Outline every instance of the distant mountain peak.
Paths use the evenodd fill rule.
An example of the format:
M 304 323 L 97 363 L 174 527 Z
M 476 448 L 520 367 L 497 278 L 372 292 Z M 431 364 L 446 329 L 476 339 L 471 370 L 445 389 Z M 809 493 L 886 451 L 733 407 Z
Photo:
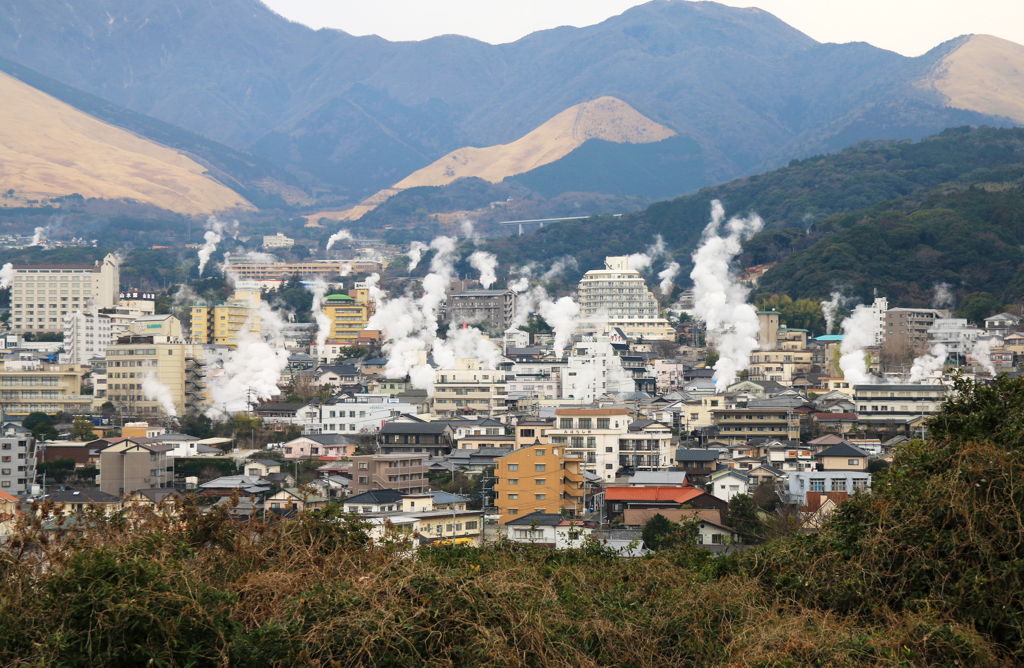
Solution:
M 967 35 L 960 38 L 958 44 L 938 62 L 926 80 L 933 88 L 947 99 L 947 106 L 988 114 L 1008 117 L 1018 123 L 1024 123 L 1024 46 L 990 35 Z

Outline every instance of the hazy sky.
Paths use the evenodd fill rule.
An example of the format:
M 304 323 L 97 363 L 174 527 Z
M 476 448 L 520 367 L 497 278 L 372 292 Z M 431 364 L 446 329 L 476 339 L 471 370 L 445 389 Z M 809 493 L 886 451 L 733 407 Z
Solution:
M 461 34 L 492 43 L 511 42 L 533 31 L 565 25 L 584 26 L 597 23 L 642 2 L 634 0 L 264 0 L 269 7 L 286 17 L 315 28 L 332 27 L 357 35 L 376 34 L 391 40 L 418 40 L 442 34 Z M 754 2 L 723 0 L 724 4 L 741 7 L 758 6 L 821 42 L 863 41 L 910 56 L 916 56 L 946 40 L 965 33 L 992 34 L 1024 45 L 1024 2 L 1020 0 L 761 0 Z

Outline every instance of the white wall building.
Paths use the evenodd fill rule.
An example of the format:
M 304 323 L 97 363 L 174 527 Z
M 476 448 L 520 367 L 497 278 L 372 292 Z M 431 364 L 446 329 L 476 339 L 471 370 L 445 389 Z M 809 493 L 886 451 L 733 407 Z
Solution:
M 64 316 L 82 309 L 91 301 L 99 309 L 115 308 L 119 297 L 119 259 L 113 254 L 108 254 L 102 262 L 98 261 L 94 264 L 38 264 L 14 265 L 14 275 L 11 288 L 11 330 L 16 333 L 28 331 L 63 331 Z
M 268 235 L 263 237 L 263 248 L 291 248 L 295 243 L 294 239 L 288 237 L 282 233 L 279 232 L 274 235 Z
M 417 406 L 401 402 L 389 394 L 360 394 L 342 398 L 329 404 L 311 404 L 301 409 L 303 434 L 340 434 L 348 436 L 356 436 L 364 430 L 374 433 L 378 432 L 386 421 L 403 414 L 416 415 Z
M 580 342 L 576 344 L 568 359 L 567 366 L 562 370 L 561 398 L 574 400 L 586 404 L 593 403 L 598 397 L 610 392 L 634 392 L 636 387 L 630 373 L 624 370 L 613 346 L 611 337 L 604 335 L 597 336 L 584 336 Z
M 485 415 L 491 417 L 505 410 L 507 397 L 506 372 L 499 370 L 483 368 L 479 360 L 475 358 L 456 358 L 453 369 L 436 369 L 435 374 L 434 397 L 434 413 L 441 415 Z
M 619 465 L 619 440 L 629 434 L 629 426 L 633 421 L 627 408 L 571 408 L 567 407 L 556 409 L 556 425 L 547 431 L 552 444 L 565 444 L 567 456 L 580 457 L 583 461 L 580 469 L 599 475 L 607 481 L 614 481 Z
M 942 318 L 936 320 L 928 330 L 929 341 L 934 344 L 943 344 L 950 354 L 964 355 L 970 351 L 981 332 L 977 327 L 968 325 L 967 319 L 961 318 Z
M 873 330 L 875 345 L 881 345 L 884 339 L 886 315 L 888 308 L 887 298 L 883 297 L 876 297 L 873 302 L 871 308 L 873 319 Z
M 64 322 L 63 341 L 65 354 L 62 358 L 66 363 L 76 365 L 85 365 L 94 357 L 105 357 L 107 346 L 114 342 L 111 320 L 109 315 L 101 314 L 96 311 L 88 312 L 77 310 L 64 316 Z
M 631 338 L 674 340 L 675 332 L 667 320 L 660 317 L 657 300 L 647 287 L 643 278 L 638 271 L 629 269 L 629 256 L 606 257 L 604 269 L 587 271 L 578 286 L 581 320 L 602 325 L 607 328 L 618 327 Z

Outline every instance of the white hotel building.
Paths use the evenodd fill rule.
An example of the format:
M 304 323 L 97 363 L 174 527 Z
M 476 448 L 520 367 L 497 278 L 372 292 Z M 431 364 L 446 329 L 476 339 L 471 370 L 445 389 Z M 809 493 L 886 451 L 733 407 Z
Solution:
M 117 306 L 119 298 L 119 261 L 114 254 L 108 254 L 103 261 L 92 264 L 51 264 L 14 265 L 14 273 L 11 289 L 11 329 L 15 334 L 30 331 L 64 332 L 64 317 L 76 311 L 85 309 L 90 302 L 98 309 L 109 309 Z
M 629 256 L 624 256 L 605 257 L 605 269 L 588 271 L 580 281 L 578 289 L 582 320 L 595 324 L 603 324 L 605 333 L 618 326 L 630 339 L 660 340 L 673 340 L 676 332 L 667 321 L 659 316 L 659 307 L 656 299 L 646 285 L 644 280 L 638 271 L 629 269 Z

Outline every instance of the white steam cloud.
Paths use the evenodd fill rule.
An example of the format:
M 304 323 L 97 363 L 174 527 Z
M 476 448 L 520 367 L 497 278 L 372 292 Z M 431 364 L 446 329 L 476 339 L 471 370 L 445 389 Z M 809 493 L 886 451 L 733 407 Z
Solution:
M 203 246 L 198 250 L 199 266 L 199 276 L 201 277 L 208 262 L 213 252 L 215 252 L 217 245 L 222 239 L 222 234 L 224 231 L 224 223 L 212 215 L 207 220 Z
M 831 300 L 819 302 L 822 308 L 823 316 L 826 322 L 826 334 L 830 335 L 832 333 L 839 307 L 846 301 L 841 292 L 835 291 L 831 293 Z
M 313 300 L 311 310 L 313 313 L 318 327 L 316 339 L 317 353 L 319 355 L 329 336 L 331 327 L 331 318 L 324 313 L 325 297 L 329 286 L 321 278 L 317 278 L 312 287 Z
M 578 263 L 575 257 L 566 255 L 556 260 L 549 270 L 544 273 L 540 279 L 542 283 L 547 283 L 562 274 L 570 270 L 574 271 L 578 270 Z
M 667 296 L 671 293 L 674 286 L 674 282 L 679 273 L 681 268 L 679 263 L 673 261 L 670 265 L 657 275 L 660 280 L 660 290 L 663 296 Z
M 548 299 L 543 300 L 539 305 L 539 310 L 541 315 L 554 332 L 554 352 L 557 358 L 561 359 L 566 345 L 570 343 L 577 329 L 580 312 L 580 306 L 569 297 L 563 297 L 553 302 Z
M 712 204 L 712 219 L 705 229 L 701 245 L 693 255 L 694 267 L 690 275 L 694 283 L 694 314 L 705 322 L 709 336 L 715 340 L 720 359 L 715 364 L 714 382 L 718 393 L 724 392 L 728 386 L 734 383 L 740 371 L 748 367 L 750 355 L 758 346 L 759 322 L 755 308 L 746 302 L 748 289 L 741 285 L 730 270 L 730 262 L 740 253 L 742 241 L 762 230 L 763 222 L 755 213 L 747 218 L 732 218 L 726 224 L 727 236 L 719 236 L 719 229 L 725 216 L 723 207 L 717 199 Z
M 948 351 L 945 345 L 938 343 L 932 346 L 929 352 L 915 359 L 912 366 L 909 381 L 911 383 L 921 383 L 941 374 L 941 371 L 947 359 Z
M 661 235 L 657 235 L 655 244 L 649 247 L 645 253 L 639 253 L 630 255 L 628 259 L 628 268 L 639 272 L 643 272 L 647 269 L 659 258 L 667 255 L 667 253 L 663 239 Z
M 521 293 L 527 290 L 532 275 L 537 266 L 535 262 L 531 262 L 526 265 L 513 269 L 510 273 L 510 277 L 509 288 L 517 293 Z
M 143 380 L 142 385 L 142 391 L 144 396 L 147 400 L 159 402 L 161 408 L 167 416 L 176 417 L 177 412 L 170 389 L 158 380 L 155 372 L 149 371 Z
M 409 267 L 410 272 L 416 268 L 421 260 L 424 252 L 430 248 L 430 246 L 419 241 L 413 241 L 407 254 L 411 261 Z
M 875 319 L 874 312 L 870 307 L 860 304 L 842 324 L 843 338 L 840 347 L 840 365 L 845 379 L 854 385 L 877 384 L 877 379 L 869 373 L 865 359 L 865 349 L 875 344 L 874 331 Z
M 471 241 L 474 245 L 478 246 L 483 241 L 483 237 L 475 232 L 473 221 L 467 218 L 464 218 L 461 223 L 461 235 Z
M 34 234 L 29 245 L 30 247 L 34 246 L 38 246 L 42 245 L 43 240 L 43 236 L 46 230 L 46 227 L 35 227 Z
M 349 230 L 343 229 L 332 235 L 327 242 L 325 250 L 330 250 L 335 243 L 345 240 L 352 240 L 353 236 Z
M 15 271 L 12 263 L 5 263 L 0 270 L 0 289 L 5 289 L 11 287 L 13 280 Z
M 991 360 L 991 355 L 992 339 L 977 339 L 974 344 L 971 351 L 971 356 L 977 364 L 983 368 L 988 374 L 994 377 L 996 373 L 995 367 Z
M 279 314 L 271 309 L 265 302 L 261 302 L 259 310 L 259 333 L 255 332 L 256 326 L 253 316 L 239 334 L 238 347 L 225 353 L 221 358 L 224 372 L 210 381 L 211 406 L 207 409 L 207 415 L 214 418 L 225 418 L 249 409 L 249 400 L 268 400 L 280 394 L 278 383 L 288 363 L 289 354 L 284 345 L 283 330 L 284 324 Z
M 476 251 L 470 256 L 469 261 L 471 266 L 480 272 L 480 283 L 484 289 L 489 289 L 496 279 L 497 258 L 494 254 L 483 251 Z
M 944 282 L 936 284 L 933 289 L 934 295 L 931 304 L 932 308 L 937 309 L 947 309 L 952 307 L 955 303 L 954 296 L 952 292 L 950 284 Z

